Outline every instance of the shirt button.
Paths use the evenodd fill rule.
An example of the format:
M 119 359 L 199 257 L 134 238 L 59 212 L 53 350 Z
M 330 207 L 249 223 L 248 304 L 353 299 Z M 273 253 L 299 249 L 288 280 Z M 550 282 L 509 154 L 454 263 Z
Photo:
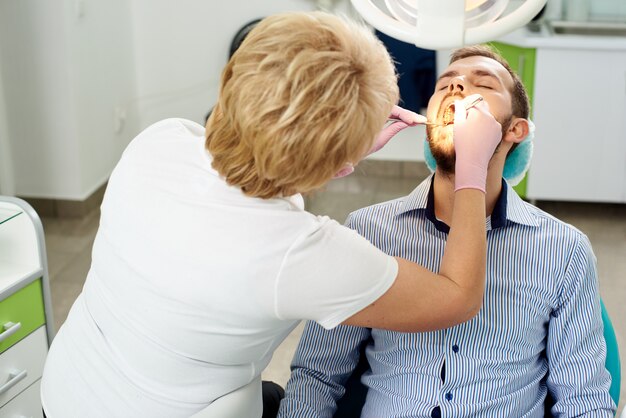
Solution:
M 431 412 L 431 417 L 434 418 L 441 418 L 441 410 L 439 406 L 438 406 L 434 408 L 433 409 Z
M 456 344 L 452 346 L 452 349 L 454 353 L 458 353 L 459 349 L 458 344 L 457 346 Z
M 449 392 L 445 394 L 445 399 L 449 401 L 450 401 L 454 398 L 453 397 L 452 393 Z

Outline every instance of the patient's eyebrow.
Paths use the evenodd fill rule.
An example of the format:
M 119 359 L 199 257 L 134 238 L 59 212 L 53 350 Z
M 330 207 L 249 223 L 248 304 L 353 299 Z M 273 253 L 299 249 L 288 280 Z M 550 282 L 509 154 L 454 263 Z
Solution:
M 475 76 L 480 77 L 484 76 L 493 78 L 496 81 L 501 84 L 499 77 L 498 77 L 493 73 L 492 72 L 480 69 L 472 70 L 472 74 Z
M 459 74 L 457 71 L 451 70 L 449 71 L 448 71 L 439 76 L 439 77 L 437 80 L 437 82 L 445 78 L 455 77 L 459 75 Z
M 472 69 L 472 75 L 476 77 L 490 77 L 499 84 L 502 85 L 502 82 L 498 76 L 493 72 L 482 69 Z M 442 73 L 437 80 L 436 85 L 442 80 L 446 78 L 452 78 L 460 75 L 459 71 L 453 70 Z

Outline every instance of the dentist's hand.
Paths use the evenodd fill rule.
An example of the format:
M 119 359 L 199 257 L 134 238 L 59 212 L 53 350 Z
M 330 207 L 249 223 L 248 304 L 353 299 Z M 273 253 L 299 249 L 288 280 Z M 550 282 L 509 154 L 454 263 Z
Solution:
M 483 100 L 473 106 L 470 105 L 480 96 L 472 95 L 455 102 L 455 115 L 453 131 L 454 145 L 456 154 L 455 175 L 455 191 L 467 188 L 479 189 L 485 193 L 488 165 L 494 152 L 502 137 L 502 128 L 490 112 L 488 104 Z M 464 109 L 467 111 L 458 111 Z
M 427 119 L 426 117 L 395 105 L 390 114 L 389 119 L 395 120 L 394 122 L 385 127 L 377 137 L 372 147 L 365 156 L 367 156 L 382 149 L 395 135 L 407 127 L 416 125 L 426 123 Z M 348 164 L 337 173 L 335 174 L 334 178 L 338 178 L 346 176 L 350 174 L 354 171 L 354 164 Z
M 407 127 L 426 123 L 427 119 L 426 117 L 395 105 L 392 110 L 389 119 L 396 120 L 384 128 L 378 136 L 374 143 L 373 147 L 369 151 L 367 155 L 369 155 L 381 149 L 398 133 Z

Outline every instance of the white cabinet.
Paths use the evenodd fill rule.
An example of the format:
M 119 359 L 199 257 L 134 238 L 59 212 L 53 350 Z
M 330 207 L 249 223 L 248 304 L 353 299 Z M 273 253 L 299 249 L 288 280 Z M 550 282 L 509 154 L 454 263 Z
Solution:
M 4 406 L 6 404 L 34 383 L 41 379 L 43 373 L 43 369 L 48 347 L 45 330 L 42 326 L 20 341 L 10 348 L 0 356 L 0 388 L 0 417 Z
M 534 199 L 576 201 L 626 202 L 626 50 L 594 50 L 537 48 L 534 99 L 534 115 L 537 128 L 533 161 L 528 177 L 527 198 Z
M 39 385 L 48 348 L 53 335 L 51 308 L 44 237 L 40 220 L 32 208 L 22 200 L 8 197 L 0 196 L 0 417 L 38 417 L 42 416 L 39 392 Z
M 38 381 L 32 385 L 0 410 L 0 416 L 3 418 L 43 418 L 42 408 L 40 402 L 40 381 Z

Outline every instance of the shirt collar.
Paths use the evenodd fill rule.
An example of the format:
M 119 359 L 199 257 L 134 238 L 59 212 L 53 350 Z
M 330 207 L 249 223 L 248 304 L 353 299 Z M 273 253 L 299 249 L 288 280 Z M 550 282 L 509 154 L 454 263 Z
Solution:
M 507 221 L 529 226 L 539 226 L 539 222 L 534 212 L 530 210 L 529 205 L 521 199 L 508 183 L 503 178 L 502 183 L 502 191 L 497 201 L 492 214 L 487 220 L 489 229 L 494 229 L 506 226 Z M 415 189 L 411 194 L 407 196 L 396 214 L 398 216 L 416 210 L 424 210 L 427 218 L 431 221 L 438 230 L 447 233 L 450 227 L 436 218 L 434 210 L 434 174 L 432 174 Z

